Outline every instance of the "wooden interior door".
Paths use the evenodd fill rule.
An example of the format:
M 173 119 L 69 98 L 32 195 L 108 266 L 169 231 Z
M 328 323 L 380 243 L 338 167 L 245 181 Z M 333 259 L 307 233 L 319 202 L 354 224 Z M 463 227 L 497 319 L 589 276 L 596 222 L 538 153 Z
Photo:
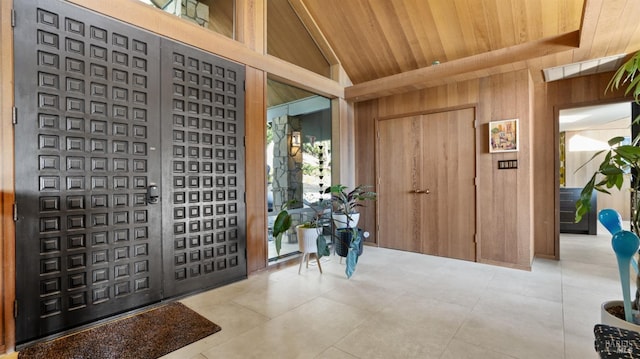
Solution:
M 422 175 L 420 141 L 421 124 L 420 116 L 414 116 L 380 121 L 378 127 L 378 152 L 379 164 L 378 200 L 379 216 L 378 241 L 381 246 L 388 248 L 417 252 L 423 252 L 421 239 L 422 225 L 420 221 L 422 198 L 412 192 L 419 184 Z
M 475 261 L 476 204 L 475 185 L 475 112 L 473 108 L 463 109 L 380 121 L 378 128 L 379 182 L 379 244 L 384 247 Z
M 423 248 L 429 249 L 429 254 L 475 261 L 476 206 L 475 187 L 475 112 L 473 108 L 436 113 L 423 116 L 422 121 L 423 154 L 422 159 L 423 172 L 428 175 L 422 177 L 423 182 L 420 189 L 429 194 L 423 195 L 424 206 L 422 223 L 432 227 L 424 229 L 426 234 L 423 238 Z

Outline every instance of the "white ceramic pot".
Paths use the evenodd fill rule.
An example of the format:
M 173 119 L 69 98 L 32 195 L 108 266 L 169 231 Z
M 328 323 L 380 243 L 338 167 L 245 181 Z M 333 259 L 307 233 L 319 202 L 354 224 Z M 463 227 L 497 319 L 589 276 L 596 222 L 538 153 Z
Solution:
M 608 325 L 633 331 L 640 332 L 640 325 L 635 324 L 619 318 L 607 312 L 607 308 L 614 306 L 623 306 L 623 300 L 613 300 L 605 302 L 601 305 L 601 320 L 602 324 Z
M 298 225 L 296 228 L 299 247 L 299 251 L 303 253 L 317 253 L 317 239 L 322 228 L 302 228 Z
M 334 225 L 336 229 L 341 228 L 346 228 L 347 226 L 347 221 L 348 219 L 346 215 L 344 214 L 333 213 L 333 219 Z M 348 223 L 349 227 L 352 228 L 356 228 L 360 217 L 360 213 L 353 213 L 351 214 L 350 215 L 350 219 Z

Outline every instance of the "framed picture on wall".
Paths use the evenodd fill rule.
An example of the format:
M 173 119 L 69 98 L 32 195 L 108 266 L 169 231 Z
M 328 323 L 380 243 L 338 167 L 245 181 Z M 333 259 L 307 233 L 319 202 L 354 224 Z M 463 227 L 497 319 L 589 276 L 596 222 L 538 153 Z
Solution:
M 489 147 L 490 153 L 507 152 L 514 152 L 519 150 L 519 146 L 518 119 L 510 119 L 506 120 L 494 121 L 489 122 Z

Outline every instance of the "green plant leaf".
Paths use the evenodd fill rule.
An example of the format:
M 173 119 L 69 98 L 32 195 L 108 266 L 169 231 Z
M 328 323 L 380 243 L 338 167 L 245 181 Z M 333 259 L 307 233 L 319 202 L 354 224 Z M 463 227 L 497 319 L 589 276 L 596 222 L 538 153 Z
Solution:
M 630 83 L 625 91 L 625 95 L 627 95 L 631 92 L 633 93 L 633 97 L 637 102 L 638 97 L 640 94 L 640 87 L 639 89 L 638 84 L 640 81 L 640 76 L 638 76 L 633 79 Z
M 282 243 L 282 237 L 284 233 L 283 231 L 276 236 L 274 241 L 275 243 L 275 247 L 278 257 L 280 252 Z
M 596 177 L 597 173 L 594 173 L 590 180 L 585 185 L 582 190 L 579 198 L 576 202 L 575 223 L 579 223 L 584 215 L 589 211 L 590 207 L 590 203 L 592 195 L 595 185 Z
M 285 210 L 284 210 L 279 213 L 274 222 L 273 229 L 273 236 L 277 236 L 287 231 L 291 226 L 292 221 L 291 217 L 287 211 Z
M 329 256 L 330 254 L 330 250 L 327 244 L 326 239 L 323 235 L 319 235 L 317 238 L 317 245 L 318 253 L 317 251 L 318 259 L 319 259 L 323 256 Z
M 625 91 L 625 94 L 633 93 L 635 102 L 638 102 L 640 97 L 640 87 L 639 85 L 640 77 L 635 76 L 639 70 L 640 62 L 640 52 L 637 52 L 619 68 L 609 82 L 605 90 L 606 91 L 619 89 L 622 85 L 627 84 Z
M 625 173 L 620 168 L 614 165 L 608 164 L 604 165 L 606 166 L 601 167 L 600 171 L 603 175 L 608 176 L 614 176 Z
M 348 279 L 349 278 L 354 274 L 358 258 L 357 251 L 354 251 L 350 249 L 348 252 L 346 259 L 346 264 L 345 273 Z
M 614 150 L 619 159 L 624 163 L 632 163 L 637 162 L 640 158 L 640 147 L 628 145 L 618 147 Z
M 279 256 L 281 245 L 282 237 L 285 232 L 290 229 L 292 224 L 292 220 L 291 215 L 284 209 L 294 201 L 289 201 L 281 206 L 283 207 L 275 219 L 272 231 L 275 238 L 275 246 L 278 257 Z
M 624 183 L 624 176 L 622 175 L 618 176 L 616 176 L 617 180 L 615 184 L 619 191 L 621 189 Z
M 616 136 L 618 137 L 614 137 L 610 139 L 609 138 L 608 145 L 612 147 L 616 145 L 625 140 L 625 137 L 621 136 Z
M 349 244 L 348 255 L 347 253 L 345 273 L 349 279 L 355 271 L 358 260 L 358 253 L 361 241 L 362 241 L 362 237 L 356 229 L 352 229 L 351 241 Z

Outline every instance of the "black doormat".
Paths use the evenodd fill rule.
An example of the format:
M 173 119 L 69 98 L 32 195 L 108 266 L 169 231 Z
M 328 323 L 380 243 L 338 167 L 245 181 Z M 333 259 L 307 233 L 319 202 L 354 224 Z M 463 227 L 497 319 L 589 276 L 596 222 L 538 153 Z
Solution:
M 133 359 L 150 358 L 157 358 L 219 331 L 221 328 L 180 303 L 176 302 L 158 308 L 67 336 L 47 342 L 39 343 L 19 351 L 18 358 L 66 359 L 71 358 L 78 359 L 129 358 Z

